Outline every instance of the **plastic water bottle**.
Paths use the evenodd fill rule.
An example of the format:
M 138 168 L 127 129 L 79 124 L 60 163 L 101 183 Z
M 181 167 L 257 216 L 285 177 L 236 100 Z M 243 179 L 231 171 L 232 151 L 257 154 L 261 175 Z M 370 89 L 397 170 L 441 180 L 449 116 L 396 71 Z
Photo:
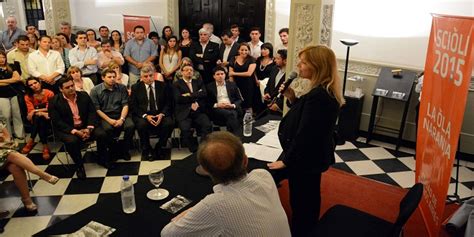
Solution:
M 243 121 L 243 135 L 246 137 L 250 137 L 252 134 L 252 129 L 253 121 L 252 114 L 250 110 L 247 110 L 244 116 Z
M 135 212 L 136 208 L 133 184 L 128 175 L 124 175 L 123 178 L 121 186 L 121 198 L 123 211 L 128 214 Z

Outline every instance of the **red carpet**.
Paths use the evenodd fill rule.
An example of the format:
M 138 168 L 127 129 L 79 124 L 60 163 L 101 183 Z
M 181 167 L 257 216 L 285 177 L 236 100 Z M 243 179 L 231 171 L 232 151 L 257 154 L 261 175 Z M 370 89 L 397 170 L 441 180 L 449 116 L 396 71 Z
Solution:
M 367 212 L 391 222 L 394 222 L 398 214 L 400 201 L 407 192 L 405 189 L 358 176 L 336 169 L 331 168 L 323 174 L 321 188 L 322 202 L 321 215 L 325 213 L 327 209 L 336 204 L 343 204 Z M 404 236 L 409 237 L 419 237 L 428 236 L 420 211 L 418 208 L 408 221 L 405 227 Z M 291 217 L 291 209 L 289 205 L 288 188 L 287 180 L 284 180 L 279 190 L 281 201 L 288 216 Z M 459 206 L 452 204 L 446 207 L 443 220 L 450 216 Z M 439 237 L 450 236 L 442 227 Z

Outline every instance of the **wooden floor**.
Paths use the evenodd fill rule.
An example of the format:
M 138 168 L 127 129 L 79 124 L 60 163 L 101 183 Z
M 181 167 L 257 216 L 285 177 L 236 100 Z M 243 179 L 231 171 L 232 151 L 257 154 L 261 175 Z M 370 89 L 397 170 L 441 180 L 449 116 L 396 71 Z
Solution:
M 388 221 L 394 222 L 398 214 L 400 201 L 406 193 L 406 189 L 390 185 L 354 175 L 340 170 L 331 168 L 323 174 L 322 179 L 321 190 L 322 202 L 321 215 L 325 213 L 331 206 L 338 204 L 346 205 L 372 214 Z M 418 208 L 408 221 L 405 227 L 404 237 L 418 237 L 429 236 L 420 212 Z M 285 180 L 279 190 L 282 203 L 289 217 L 291 216 L 291 208 L 289 207 L 288 186 Z M 449 217 L 459 206 L 452 204 L 445 207 L 445 214 L 443 220 Z M 450 236 L 442 227 L 439 236 Z

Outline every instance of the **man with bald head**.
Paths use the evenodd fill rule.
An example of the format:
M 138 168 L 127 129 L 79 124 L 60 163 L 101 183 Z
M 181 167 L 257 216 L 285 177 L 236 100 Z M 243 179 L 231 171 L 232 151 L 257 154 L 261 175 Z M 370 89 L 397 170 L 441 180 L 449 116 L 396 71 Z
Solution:
M 240 139 L 228 132 L 213 132 L 200 146 L 197 154 L 200 165 L 210 174 L 211 178 L 216 185 L 213 187 L 214 193 L 210 194 L 194 206 L 175 217 L 161 232 L 161 236 L 291 236 L 286 215 L 281 204 L 275 184 L 272 177 L 268 171 L 261 169 L 257 169 L 247 174 L 247 167 L 248 159 Z
M 15 17 L 14 16 L 10 16 L 6 18 L 6 21 L 7 29 L 2 32 L 0 40 L 0 49 L 1 49 L 7 52 L 13 49 L 14 49 L 14 43 L 17 38 L 21 35 L 26 35 L 26 32 L 21 29 L 17 27 L 17 21 Z

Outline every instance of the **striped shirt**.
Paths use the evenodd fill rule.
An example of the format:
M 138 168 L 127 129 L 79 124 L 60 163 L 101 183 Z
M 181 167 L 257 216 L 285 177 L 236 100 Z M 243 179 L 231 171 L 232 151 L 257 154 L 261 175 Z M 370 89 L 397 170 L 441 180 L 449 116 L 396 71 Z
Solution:
M 161 236 L 270 236 L 274 237 L 285 236 L 290 236 L 290 231 L 287 217 L 282 207 L 274 181 L 272 177 L 268 171 L 261 169 L 254 170 L 241 180 L 227 185 L 218 184 L 213 187 L 214 193 L 207 196 L 197 204 L 183 217 L 175 221 L 170 222 L 161 232 Z

